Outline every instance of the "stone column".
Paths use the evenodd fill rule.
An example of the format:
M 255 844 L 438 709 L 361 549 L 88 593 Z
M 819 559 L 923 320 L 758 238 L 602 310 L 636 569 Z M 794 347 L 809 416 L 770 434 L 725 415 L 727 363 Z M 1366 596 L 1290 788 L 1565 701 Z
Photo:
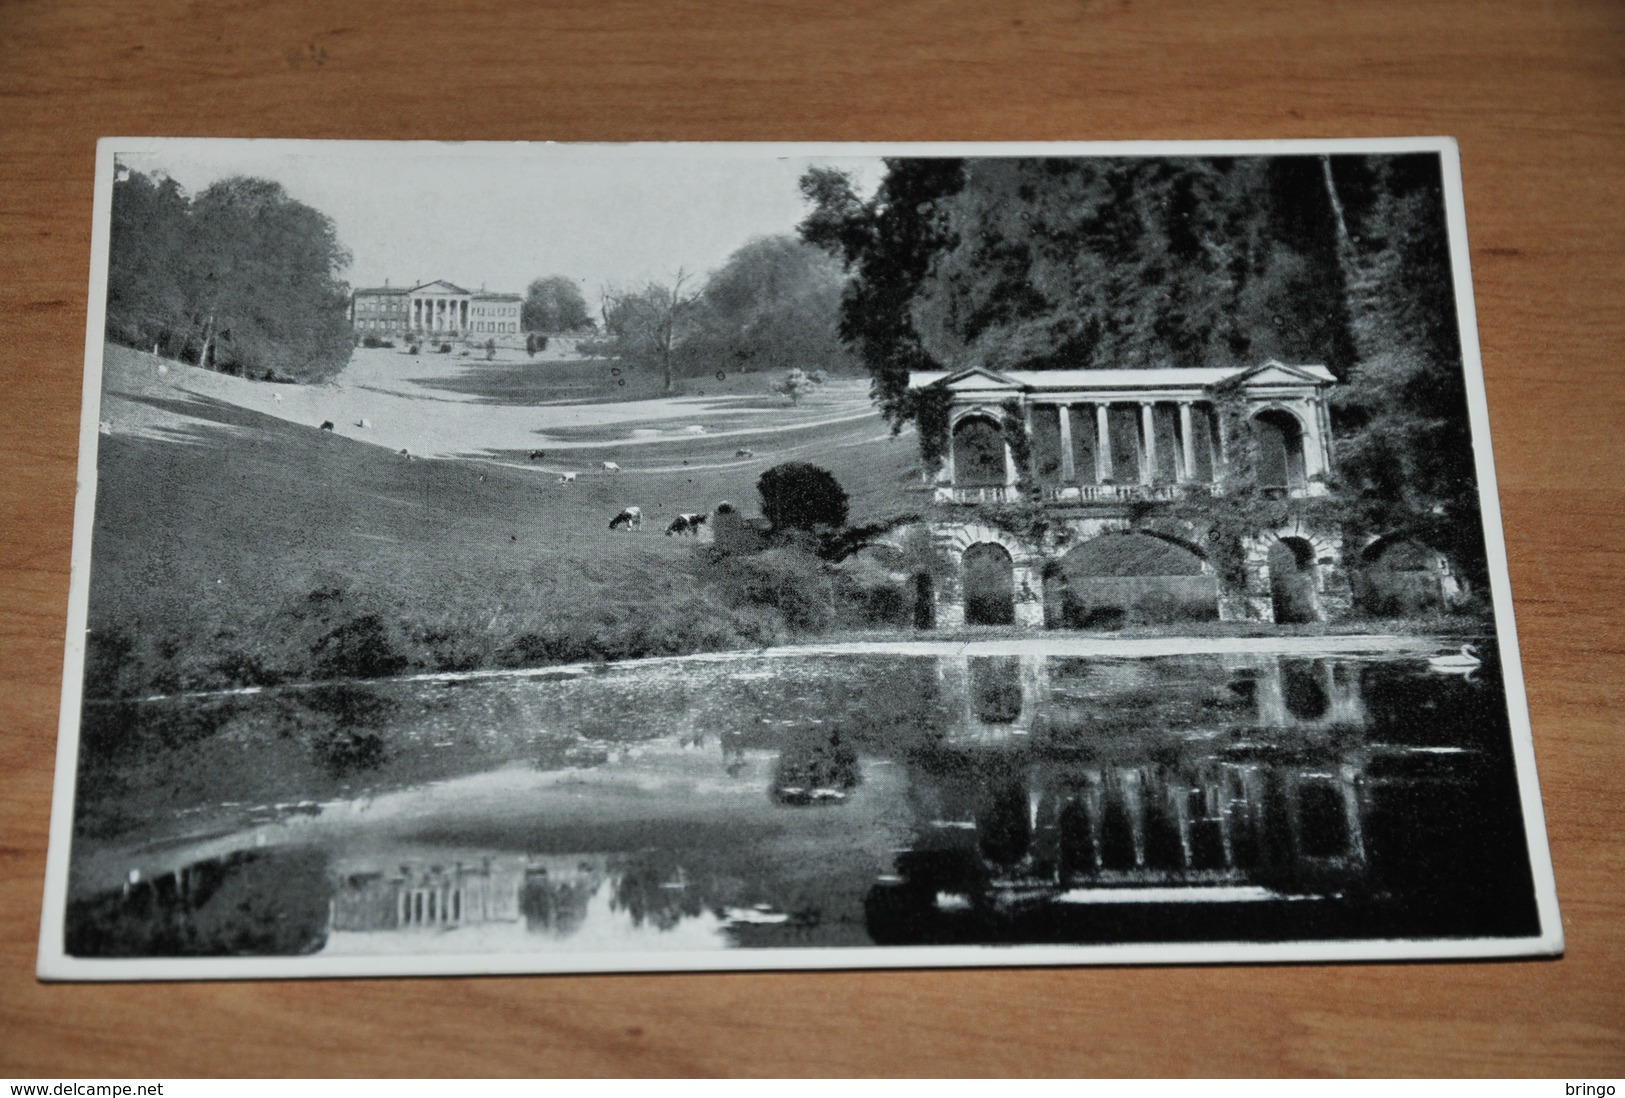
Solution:
M 1064 485 L 1072 483 L 1076 478 L 1071 419 L 1071 404 L 1062 404 L 1057 406 L 1061 452 L 1061 479 Z
M 1143 465 L 1140 478 L 1142 484 L 1149 485 L 1154 484 L 1156 465 L 1156 448 L 1154 414 L 1152 402 L 1140 402 L 1141 418 L 1141 432 L 1143 436 Z
M 1022 406 L 1023 420 L 1023 428 L 1027 439 L 1028 459 L 1028 467 L 1025 471 L 1030 483 L 1035 483 L 1037 479 L 1037 463 L 1038 457 L 1033 447 L 1034 436 L 1033 421 L 1033 404 L 1024 401 Z
M 1109 483 L 1113 476 L 1113 465 L 1109 426 L 1109 404 L 1099 403 L 1095 404 L 1096 413 L 1096 464 L 1097 482 L 1103 485 Z
M 1182 480 L 1191 481 L 1195 479 L 1194 444 L 1192 409 L 1190 401 L 1180 401 L 1179 405 L 1182 454 L 1184 465 Z

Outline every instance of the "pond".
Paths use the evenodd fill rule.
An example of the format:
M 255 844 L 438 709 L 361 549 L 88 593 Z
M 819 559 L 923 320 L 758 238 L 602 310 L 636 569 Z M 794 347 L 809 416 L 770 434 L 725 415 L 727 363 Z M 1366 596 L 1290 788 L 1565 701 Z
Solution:
M 938 645 L 888 652 L 858 648 L 656 661 L 517 676 L 339 685 L 89 706 L 83 731 L 65 943 L 79 957 L 602 953 L 961 944 L 1280 941 L 1531 936 L 1539 932 L 1501 681 L 1492 662 L 1468 676 L 1434 673 L 1419 653 L 1217 651 L 1207 655 L 1061 656 Z

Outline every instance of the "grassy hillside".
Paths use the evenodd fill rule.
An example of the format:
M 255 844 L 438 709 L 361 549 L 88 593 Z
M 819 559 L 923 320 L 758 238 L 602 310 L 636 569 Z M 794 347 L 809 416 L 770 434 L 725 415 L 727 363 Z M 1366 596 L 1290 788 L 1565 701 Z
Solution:
M 680 511 L 705 511 L 723 498 L 755 511 L 755 480 L 770 463 L 793 458 L 829 467 L 852 494 L 854 522 L 919 506 L 913 440 L 886 438 L 875 420 L 797 431 L 790 442 L 763 435 L 757 459 L 734 459 L 735 440 L 701 436 L 642 446 L 571 451 L 569 461 L 583 470 L 570 486 L 522 460 L 422 460 L 187 391 L 159 376 L 138 352 L 117 348 L 107 361 L 103 415 L 113 432 L 100 438 L 90 621 L 92 693 L 122 693 L 266 681 L 313 674 L 384 673 L 731 646 L 771 639 L 782 624 L 722 606 L 700 580 L 705 566 L 692 541 L 661 536 L 667 520 Z M 642 506 L 647 519 L 642 533 L 610 532 L 607 521 L 628 503 Z M 627 470 L 618 475 L 595 472 L 599 460 L 618 460 Z

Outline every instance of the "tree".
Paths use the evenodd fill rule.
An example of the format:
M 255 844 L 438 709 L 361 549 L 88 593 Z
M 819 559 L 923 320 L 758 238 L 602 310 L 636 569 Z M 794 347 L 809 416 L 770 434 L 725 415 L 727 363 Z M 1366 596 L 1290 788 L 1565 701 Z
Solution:
M 841 295 L 844 279 L 838 262 L 826 253 L 788 235 L 756 238 L 735 251 L 720 269 L 710 274 L 694 311 L 692 331 L 681 345 L 679 370 L 692 374 L 709 373 L 719 368 L 732 372 L 854 369 L 856 362 L 839 337 Z
M 333 375 L 347 363 L 353 344 L 353 329 L 347 317 L 349 287 L 337 276 L 350 262 L 329 217 L 293 199 L 274 181 L 237 176 L 214 184 L 190 201 L 174 184 L 132 173 L 115 184 L 109 279 L 108 337 L 142 346 L 157 342 L 166 352 L 206 366 L 250 376 L 284 376 L 312 382 Z
M 797 229 L 803 239 L 841 259 L 850 278 L 842 295 L 840 335 L 871 373 L 871 393 L 894 430 L 900 430 L 914 415 L 907 381 L 911 371 L 939 369 L 939 363 L 923 348 L 913 322 L 913 301 L 938 253 L 954 241 L 953 230 L 939 204 L 964 186 L 964 162 L 956 159 L 886 159 L 887 174 L 872 200 L 859 199 L 848 176 L 834 169 L 812 169 L 799 184 L 812 209 Z
M 604 327 L 609 337 L 607 351 L 632 366 L 656 369 L 662 373 L 665 393 L 674 388 L 674 357 L 677 346 L 690 330 L 696 294 L 684 287 L 691 277 L 680 268 L 670 284 L 650 282 L 632 291 L 607 286 L 603 292 Z
M 799 405 L 800 400 L 824 382 L 825 377 L 820 370 L 809 374 L 799 369 L 792 369 L 773 387 L 773 391 L 788 398 L 794 407 Z
M 824 469 L 803 462 L 787 462 L 766 470 L 757 481 L 763 513 L 774 529 L 811 529 L 819 526 L 840 527 L 845 524 L 848 514 L 849 502 L 847 494 L 833 475 Z
M 581 289 L 574 280 L 562 275 L 553 275 L 534 280 L 529 284 L 521 310 L 521 327 L 528 332 L 562 332 L 593 327 L 593 321 Z
M 131 172 L 113 186 L 108 257 L 107 334 L 113 341 L 143 348 L 156 346 L 174 354 L 167 345 L 191 326 L 187 295 L 190 240 L 190 201 L 175 181 Z

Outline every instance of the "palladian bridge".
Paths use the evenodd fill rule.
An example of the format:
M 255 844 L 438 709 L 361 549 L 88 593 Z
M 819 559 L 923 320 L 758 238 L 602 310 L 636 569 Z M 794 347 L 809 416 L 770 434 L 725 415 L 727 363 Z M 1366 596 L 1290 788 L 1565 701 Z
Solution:
M 1251 368 L 1112 369 L 998 372 L 983 368 L 912 374 L 911 390 L 946 393 L 948 435 L 945 459 L 930 488 L 936 507 L 925 525 L 944 565 L 930 576 L 915 575 L 917 625 L 976 624 L 1112 628 L 1122 623 L 1204 619 L 1282 622 L 1336 619 L 1349 611 L 1353 599 L 1339 530 L 1313 527 L 1298 517 L 1245 543 L 1245 582 L 1227 583 L 1213 566 L 1205 529 L 1180 515 L 1179 501 L 1217 495 L 1230 475 L 1248 468 L 1260 487 L 1289 501 L 1324 494 L 1332 461 L 1327 396 L 1336 379 L 1325 366 L 1270 363 Z M 1041 533 L 1019 533 L 1021 522 L 998 522 L 988 507 L 1035 501 L 1043 506 Z

